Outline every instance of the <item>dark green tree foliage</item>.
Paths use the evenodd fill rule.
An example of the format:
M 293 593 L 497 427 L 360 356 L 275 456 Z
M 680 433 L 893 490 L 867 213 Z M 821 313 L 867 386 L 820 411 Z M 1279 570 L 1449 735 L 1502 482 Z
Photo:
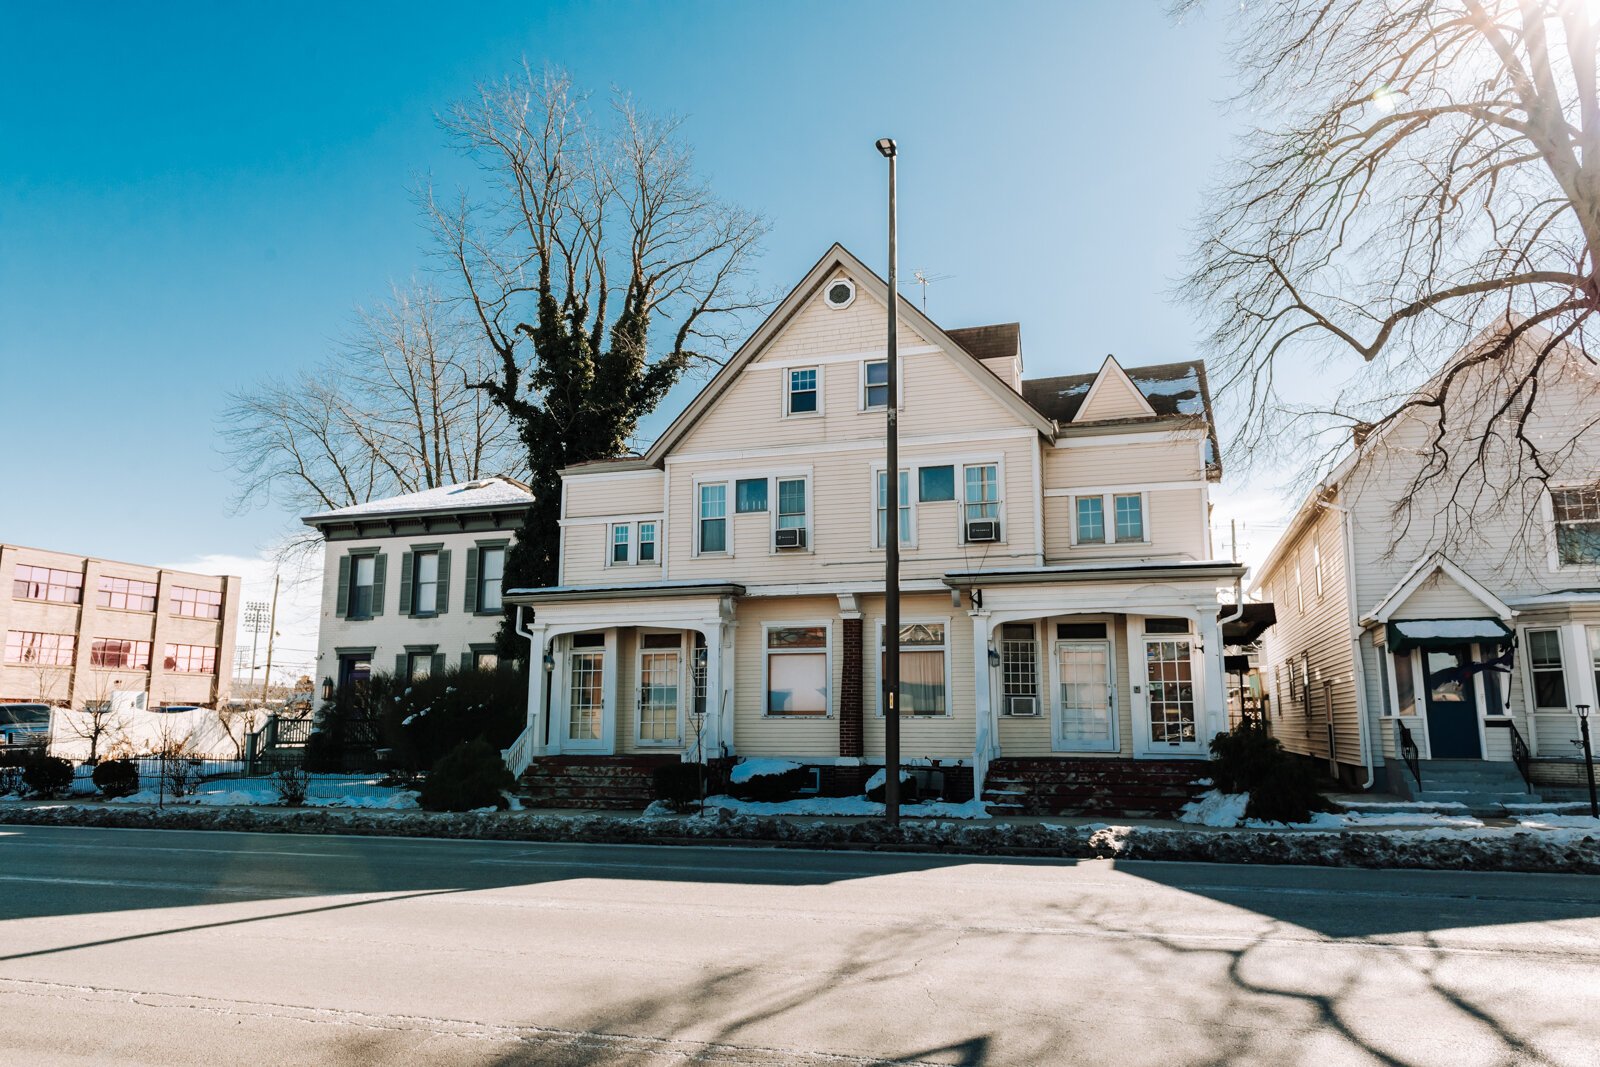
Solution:
M 514 786 L 515 780 L 500 757 L 500 751 L 481 739 L 462 743 L 441 758 L 424 779 L 419 792 L 419 803 L 424 809 L 432 811 L 468 811 L 489 807 L 505 809 L 508 805 L 502 793 Z
M 537 498 L 506 564 L 506 589 L 555 584 L 557 570 L 560 470 L 565 466 L 626 455 L 639 423 L 692 367 L 713 365 L 743 313 L 761 304 L 748 290 L 745 273 L 766 227 L 760 218 L 718 200 L 696 173 L 677 120 L 646 117 L 624 96 L 614 98 L 603 122 L 596 120 L 564 74 L 524 71 L 501 83 L 481 87 L 477 99 L 456 106 L 445 119 L 446 129 L 485 175 L 480 190 L 446 206 L 429 190 L 425 201 L 468 311 L 493 353 L 497 373 L 478 384 L 511 418 L 528 453 L 531 486 Z M 512 610 L 501 630 L 502 654 L 520 656 L 526 647 L 512 632 Z M 653 331 L 662 325 L 666 338 L 652 350 Z
M 1224 793 L 1250 793 L 1250 799 L 1245 813 L 1248 818 L 1284 822 L 1305 822 L 1313 811 L 1331 810 L 1331 806 L 1317 791 L 1313 770 L 1309 764 L 1293 756 L 1262 726 L 1249 719 L 1228 733 L 1217 734 L 1210 746 L 1214 761 L 1210 770 L 1216 788 Z
M 382 694 L 379 727 L 383 746 L 391 751 L 390 762 L 395 769 L 408 772 L 424 771 L 463 742 L 481 738 L 498 752 L 511 744 L 526 725 L 527 703 L 526 674 L 508 667 L 483 670 L 469 668 L 450 668 L 422 680 L 398 680 L 385 676 L 378 681 Z
M 106 797 L 117 797 L 130 795 L 138 790 L 140 781 L 137 765 L 132 759 L 113 759 L 103 761 L 96 765 L 92 773 L 92 780 L 97 789 Z
M 39 753 L 28 757 L 22 767 L 22 779 L 27 788 L 39 797 L 50 798 L 62 796 L 70 789 L 74 777 L 73 766 L 68 760 Z

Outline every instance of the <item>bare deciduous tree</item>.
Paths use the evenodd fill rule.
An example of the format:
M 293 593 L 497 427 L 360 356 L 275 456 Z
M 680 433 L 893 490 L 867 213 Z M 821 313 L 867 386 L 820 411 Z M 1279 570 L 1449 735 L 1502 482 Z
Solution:
M 224 419 L 227 457 L 240 476 L 233 504 L 242 509 L 277 501 L 305 514 L 493 475 L 523 476 L 523 451 L 509 418 L 474 385 L 492 370 L 486 350 L 432 290 L 420 287 L 396 292 L 386 305 L 358 312 L 358 327 L 351 339 L 316 368 L 285 379 L 270 379 L 232 395 Z M 315 535 L 305 534 L 298 543 L 316 543 Z
M 1527 433 L 1549 364 L 1568 343 L 1583 348 L 1600 310 L 1600 97 L 1595 4 L 1572 0 L 1281 0 L 1239 8 L 1244 104 L 1263 124 L 1246 135 L 1231 175 L 1215 193 L 1184 293 L 1212 320 L 1213 379 L 1241 417 L 1233 445 L 1246 457 L 1306 456 L 1306 441 L 1324 434 L 1323 462 L 1345 443 L 1350 425 L 1422 417 L 1434 435 L 1414 473 L 1414 489 L 1437 483 L 1474 488 L 1487 478 L 1489 462 L 1515 467 L 1507 485 L 1542 485 L 1551 470 L 1544 456 L 1572 445 Z M 1447 356 L 1495 322 L 1506 328 L 1439 374 Z M 1484 407 L 1468 441 L 1455 440 L 1451 412 Z M 1318 400 L 1306 402 L 1283 385 L 1289 377 L 1326 383 Z M 1332 384 L 1342 365 L 1360 367 L 1344 386 Z M 1485 371 L 1504 388 L 1482 390 Z
M 481 87 L 477 97 L 450 110 L 443 123 L 462 151 L 480 165 L 484 179 L 479 189 L 448 202 L 427 189 L 422 197 L 469 316 L 494 354 L 494 368 L 479 384 L 511 418 L 521 437 L 537 501 L 507 562 L 507 586 L 554 582 L 561 467 L 621 455 L 629 448 L 641 417 L 652 411 L 687 370 L 718 361 L 743 313 L 761 305 L 748 286 L 746 272 L 766 227 L 760 218 L 719 200 L 696 172 L 678 120 L 647 117 L 627 97 L 617 96 L 598 121 L 563 73 L 535 73 L 525 67 L 516 77 Z M 651 345 L 652 329 L 659 324 L 665 340 Z

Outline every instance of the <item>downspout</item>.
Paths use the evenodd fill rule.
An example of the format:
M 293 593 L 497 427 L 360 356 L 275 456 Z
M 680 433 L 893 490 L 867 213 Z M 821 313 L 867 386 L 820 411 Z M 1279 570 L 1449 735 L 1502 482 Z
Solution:
M 1350 508 L 1324 501 L 1320 506 L 1342 514 L 1344 551 L 1344 568 L 1347 591 L 1353 676 L 1358 714 L 1358 735 L 1366 778 L 1362 786 L 1363 791 L 1371 789 L 1375 780 L 1375 765 L 1368 733 L 1368 719 L 1369 711 L 1364 672 L 1364 660 L 1360 643 L 1361 635 L 1354 564 L 1354 536 L 1353 513 Z

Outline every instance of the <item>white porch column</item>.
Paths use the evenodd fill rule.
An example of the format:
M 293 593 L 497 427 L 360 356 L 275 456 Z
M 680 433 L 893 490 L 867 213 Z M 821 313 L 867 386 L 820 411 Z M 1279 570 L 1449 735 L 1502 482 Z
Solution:
M 718 726 L 717 744 L 713 746 L 715 756 L 733 756 L 737 752 L 734 728 L 735 722 L 735 656 L 738 622 L 725 620 L 719 627 L 717 677 L 719 681 L 717 690 L 718 704 L 716 715 Z
M 1221 628 L 1215 611 L 1201 610 L 1198 623 L 1203 653 L 1200 659 L 1200 689 L 1203 693 L 1204 707 L 1203 729 L 1199 739 L 1203 745 L 1209 745 L 1210 738 L 1228 729 L 1224 663 L 1224 645 Z
M 1564 668 L 1572 705 L 1587 704 L 1592 709 L 1591 714 L 1600 710 L 1600 702 L 1597 698 L 1594 672 L 1591 668 L 1591 656 L 1588 644 L 1585 624 L 1578 622 L 1567 622 L 1561 626 Z
M 991 614 L 985 610 L 969 611 L 972 622 L 975 729 L 973 773 L 975 797 L 982 797 L 989 760 L 999 754 L 996 708 L 992 688 L 993 671 L 988 660 L 988 649 L 993 630 Z
M 705 669 L 706 703 L 705 717 L 698 732 L 698 743 L 694 751 L 685 750 L 686 758 L 691 755 L 701 763 L 719 756 L 722 737 L 726 687 L 723 680 L 724 662 L 724 623 L 719 620 L 705 624 L 701 629 L 706 646 L 706 665 Z

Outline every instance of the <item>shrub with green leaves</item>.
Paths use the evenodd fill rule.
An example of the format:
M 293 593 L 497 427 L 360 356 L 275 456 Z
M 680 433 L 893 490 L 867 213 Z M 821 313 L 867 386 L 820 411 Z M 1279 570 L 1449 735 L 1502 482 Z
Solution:
M 118 797 L 131 795 L 138 790 L 140 779 L 137 765 L 132 759 L 109 759 L 101 762 L 95 766 L 92 775 L 93 783 L 104 797 Z
M 1209 746 L 1214 760 L 1210 770 L 1216 788 L 1223 793 L 1250 793 L 1250 799 L 1245 813 L 1247 818 L 1283 822 L 1305 822 L 1314 811 L 1332 810 L 1332 806 L 1317 792 L 1314 772 L 1310 765 L 1293 756 L 1262 726 L 1248 719 L 1230 732 L 1216 735 Z
M 508 804 L 502 793 L 515 785 L 515 779 L 501 758 L 500 751 L 481 739 L 461 742 L 437 762 L 422 782 L 419 798 L 420 807 L 432 811 L 469 811 L 489 807 L 504 809 Z
M 400 679 L 385 675 L 370 682 L 382 746 L 390 750 L 389 766 L 402 771 L 421 771 L 434 765 L 440 758 L 467 740 L 482 739 L 497 751 L 509 747 L 526 726 L 528 692 L 526 675 L 511 666 L 484 670 L 470 667 L 452 667 L 422 679 Z
M 51 798 L 62 796 L 70 789 L 75 774 L 71 762 L 65 759 L 36 753 L 23 762 L 22 779 L 27 788 L 37 796 Z

